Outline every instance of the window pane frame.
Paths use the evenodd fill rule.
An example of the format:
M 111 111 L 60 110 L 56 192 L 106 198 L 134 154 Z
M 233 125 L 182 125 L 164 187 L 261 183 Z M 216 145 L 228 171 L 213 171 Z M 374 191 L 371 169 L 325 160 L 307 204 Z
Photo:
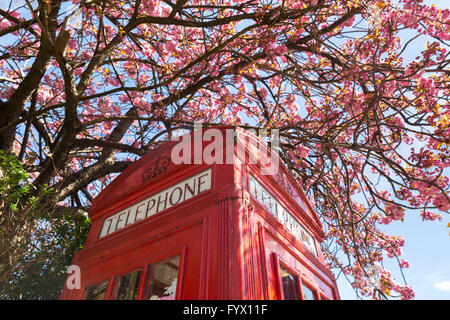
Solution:
M 95 287 L 98 287 L 103 284 L 106 283 L 106 285 L 102 300 L 107 300 L 108 296 L 108 291 L 110 284 L 110 278 L 108 278 L 101 281 L 88 285 L 87 285 L 84 287 L 83 300 L 100 300 L 98 299 L 88 299 L 89 296 L 91 292 L 91 289 Z
M 320 295 L 316 287 L 302 277 L 301 282 L 301 287 L 300 285 L 301 291 L 302 300 L 307 300 L 305 297 L 304 287 L 311 291 L 313 294 L 315 298 L 316 299 L 308 299 L 308 301 L 321 300 L 320 297 Z
M 141 299 L 144 300 L 150 300 L 150 292 L 146 291 L 151 287 L 151 282 L 153 278 L 154 268 L 152 268 L 156 265 L 160 265 L 167 262 L 172 259 L 178 257 L 178 262 L 176 280 L 177 280 L 175 292 L 174 300 L 180 300 L 180 282 L 182 281 L 181 277 L 182 273 L 182 268 L 184 268 L 183 258 L 184 254 L 182 252 L 178 252 L 172 255 L 167 258 L 160 260 L 155 261 L 146 265 L 146 273 L 145 278 L 143 278 L 142 290 L 142 294 Z
M 278 254 L 272 251 L 271 256 L 271 263 L 273 263 L 273 271 L 275 274 L 275 288 L 277 292 L 278 299 L 285 300 L 283 287 L 281 273 L 282 268 L 289 272 L 290 274 L 295 276 L 297 281 L 297 287 L 299 294 L 299 300 L 305 300 L 303 288 L 304 286 L 314 293 L 315 300 L 329 300 L 329 297 L 324 298 L 322 297 L 324 293 L 315 285 L 309 280 L 305 278 L 304 274 L 297 270 L 289 266 L 290 265 L 280 258 Z
M 300 277 L 298 273 L 294 271 L 290 268 L 285 265 L 284 263 L 280 262 L 278 266 L 280 281 L 280 289 L 282 293 L 282 299 L 285 300 L 301 300 L 302 294 L 300 288 Z M 295 278 L 293 283 L 295 284 L 294 288 L 296 289 L 295 291 L 296 299 L 286 299 L 284 287 L 282 273 L 281 275 L 282 270 L 286 273 Z
M 110 299 L 113 300 L 137 300 L 139 299 L 140 287 L 142 280 L 143 276 L 142 267 L 140 267 L 136 269 L 136 268 L 132 271 L 126 272 L 119 275 L 114 276 L 114 286 L 113 293 Z M 132 273 L 139 273 L 137 281 L 137 284 L 135 284 L 135 291 L 136 289 L 135 298 L 133 299 L 118 299 L 118 294 L 119 286 L 123 283 L 119 280 L 124 277 L 130 275 L 134 274 Z M 129 292 L 128 291 L 127 296 L 129 296 Z

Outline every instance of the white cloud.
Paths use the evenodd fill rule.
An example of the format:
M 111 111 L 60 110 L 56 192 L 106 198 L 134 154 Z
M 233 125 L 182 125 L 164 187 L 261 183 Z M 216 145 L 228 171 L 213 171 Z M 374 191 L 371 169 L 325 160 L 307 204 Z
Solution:
M 450 281 L 444 281 L 440 282 L 434 283 L 434 287 L 439 290 L 446 291 L 450 291 Z

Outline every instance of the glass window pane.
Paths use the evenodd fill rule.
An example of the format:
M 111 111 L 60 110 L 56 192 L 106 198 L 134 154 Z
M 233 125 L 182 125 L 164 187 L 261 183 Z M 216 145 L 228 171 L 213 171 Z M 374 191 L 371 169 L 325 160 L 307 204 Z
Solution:
M 284 296 L 284 300 L 299 300 L 300 298 L 299 288 L 298 285 L 297 276 L 294 275 L 289 271 L 282 266 L 280 264 L 280 271 L 282 287 L 283 292 Z
M 315 292 L 308 287 L 302 284 L 302 288 L 304 300 L 317 300 L 317 298 Z
M 276 201 L 275 200 L 271 202 L 271 207 L 270 211 L 273 215 L 277 217 L 277 209 L 278 205 Z
M 106 291 L 108 284 L 108 280 L 106 280 L 96 285 L 91 286 L 86 289 L 85 298 L 87 300 L 103 300 L 105 296 Z
M 259 199 L 262 204 L 265 205 L 266 205 L 267 200 L 268 196 L 265 190 L 263 189 L 261 189 L 261 194 L 260 199 Z
M 250 193 L 256 197 L 256 185 L 254 180 L 251 176 L 250 178 Z
M 278 219 L 281 220 L 282 220 L 282 219 L 284 215 L 284 210 L 282 206 L 278 204 L 277 207 L 277 209 L 276 214 Z
M 115 300 L 134 300 L 137 298 L 137 294 L 139 283 L 141 272 L 141 270 L 138 270 L 116 278 L 116 291 L 114 297 Z
M 149 265 L 148 272 L 145 288 L 144 295 L 144 299 L 157 300 L 175 300 L 176 290 L 180 258 L 179 254 L 169 259 Z

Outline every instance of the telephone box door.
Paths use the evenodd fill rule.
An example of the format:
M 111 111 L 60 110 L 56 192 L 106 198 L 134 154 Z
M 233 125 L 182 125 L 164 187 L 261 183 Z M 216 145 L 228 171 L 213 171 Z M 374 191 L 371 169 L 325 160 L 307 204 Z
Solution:
M 150 237 L 143 243 L 135 243 L 133 247 L 129 247 L 121 252 L 105 252 L 101 255 L 109 258 L 94 257 L 96 261 L 101 261 L 90 265 L 79 265 L 83 271 L 82 287 L 84 290 L 78 298 L 89 300 L 97 299 L 126 300 L 154 300 L 199 299 L 199 285 L 201 281 L 200 264 L 201 251 L 202 223 L 198 223 L 187 227 L 158 234 L 154 238 Z
M 336 299 L 333 288 L 333 284 L 328 280 L 328 275 L 314 265 L 298 251 L 290 248 L 275 236 L 265 232 L 265 262 L 267 267 L 268 289 L 268 298 L 278 300 L 327 300 Z

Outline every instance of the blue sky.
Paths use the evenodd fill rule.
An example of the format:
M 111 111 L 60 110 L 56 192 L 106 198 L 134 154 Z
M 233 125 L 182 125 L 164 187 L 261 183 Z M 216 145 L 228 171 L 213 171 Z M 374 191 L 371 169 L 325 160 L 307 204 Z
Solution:
M 403 258 L 410 262 L 410 267 L 402 270 L 406 281 L 413 289 L 416 295 L 415 300 L 450 300 L 450 228 L 447 228 L 447 224 L 450 223 L 450 217 L 448 213 L 441 212 L 443 218 L 442 221 L 422 221 L 418 212 L 410 212 L 406 211 L 404 222 L 395 221 L 388 225 L 380 227 L 383 231 L 391 235 L 402 236 L 405 240 L 405 244 L 403 248 Z M 425 49 L 425 44 L 427 40 L 432 41 L 436 40 L 421 37 L 416 40 L 414 44 L 404 53 L 405 63 L 409 60 L 413 60 L 421 51 Z M 354 291 L 348 283 L 345 277 L 341 276 L 337 281 L 341 299 L 351 300 L 356 299 L 356 295 Z M 391 259 L 385 259 L 384 264 L 385 268 L 392 272 L 393 276 L 400 283 L 402 283 L 402 276 L 396 261 Z M 432 0 L 425 0 L 424 2 L 429 5 L 434 4 L 443 9 L 449 7 L 450 1 Z M 414 32 L 404 34 L 406 40 L 414 34 Z
M 442 221 L 422 221 L 418 213 L 405 214 L 404 222 L 395 221 L 383 228 L 387 232 L 396 236 L 401 235 L 405 240 L 405 244 L 403 248 L 403 257 L 410 262 L 410 267 L 403 270 L 407 283 L 414 289 L 416 295 L 415 299 L 422 300 L 445 300 L 450 299 L 450 228 L 446 227 L 450 220 L 448 216 L 444 213 Z M 344 277 L 340 277 L 337 282 L 341 298 L 347 300 L 356 299 L 356 295 Z M 401 283 L 402 278 L 395 260 L 387 259 L 384 263 L 385 267 L 391 271 L 396 279 Z

